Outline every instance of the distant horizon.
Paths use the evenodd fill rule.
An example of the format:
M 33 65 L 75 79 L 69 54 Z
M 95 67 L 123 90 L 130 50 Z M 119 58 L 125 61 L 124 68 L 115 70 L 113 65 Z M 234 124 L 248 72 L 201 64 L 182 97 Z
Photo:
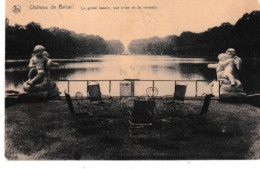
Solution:
M 171 34 L 163 36 L 159 36 L 155 35 L 148 37 L 133 39 L 127 44 L 127 46 L 125 46 L 125 45 L 122 41 L 121 39 L 106 39 L 100 35 L 94 34 L 89 34 L 80 32 L 76 32 L 73 30 L 69 30 L 65 28 L 56 27 L 57 26 L 45 27 L 47 28 L 42 27 L 42 24 L 34 21 L 28 22 L 27 24 L 23 25 L 20 26 L 26 26 L 28 24 L 33 22 L 40 25 L 43 29 L 49 29 L 54 27 L 56 28 L 63 29 L 64 29 L 71 32 L 75 32 L 77 34 L 83 34 L 88 35 L 99 36 L 105 40 L 108 41 L 118 40 L 122 43 L 123 43 L 123 44 L 125 48 L 125 52 L 129 51 L 128 50 L 128 46 L 131 42 L 135 40 L 145 39 L 149 39 L 154 37 L 163 38 L 167 37 L 168 36 L 179 36 L 184 32 L 201 33 L 206 31 L 211 28 L 220 26 L 224 23 L 228 23 L 234 26 L 239 19 L 245 14 L 247 13 L 250 14 L 252 12 L 256 11 L 260 11 L 260 10 L 252 10 L 254 11 L 244 13 L 241 17 L 239 17 L 235 23 L 231 24 L 233 23 L 227 22 L 223 22 L 219 25 L 218 25 L 211 27 L 210 27 L 205 30 L 204 30 L 197 32 L 192 31 L 188 30 L 183 31 L 178 34 Z M 8 25 L 15 26 L 15 24 L 16 24 L 20 25 L 21 24 L 15 23 L 14 24 L 10 24 Z M 9 24 L 10 23 L 10 19 L 9 18 L 5 18 L 9 20 Z
M 75 10 L 50 10 L 52 9 L 44 10 L 30 9 L 30 5 L 44 5 L 46 6 L 57 5 L 62 2 L 58 0 L 35 1 L 31 2 L 26 0 L 10 0 L 6 2 L 6 16 L 10 21 L 10 25 L 18 24 L 21 25 L 25 25 L 31 22 L 39 23 L 44 28 L 57 27 L 72 31 L 78 34 L 82 33 L 92 35 L 97 35 L 107 40 L 120 40 L 126 48 L 130 42 L 135 39 L 144 39 L 156 36 L 161 37 L 165 37 L 169 35 L 179 35 L 183 32 L 190 31 L 195 33 L 202 32 L 212 27 L 219 26 L 223 23 L 228 22 L 233 25 L 240 18 L 246 13 L 249 13 L 260 10 L 260 3 L 256 0 L 211 0 L 207 1 L 203 0 L 192 1 L 188 0 L 161 0 L 159 3 L 158 0 L 126 0 L 122 1 L 108 0 L 93 0 L 83 1 L 67 0 L 62 4 L 74 5 Z M 153 6 L 158 9 L 122 10 L 100 10 L 84 11 L 79 8 L 84 7 L 90 7 L 93 6 L 130 6 Z M 21 13 L 14 13 L 12 10 L 13 4 L 17 4 L 21 5 Z

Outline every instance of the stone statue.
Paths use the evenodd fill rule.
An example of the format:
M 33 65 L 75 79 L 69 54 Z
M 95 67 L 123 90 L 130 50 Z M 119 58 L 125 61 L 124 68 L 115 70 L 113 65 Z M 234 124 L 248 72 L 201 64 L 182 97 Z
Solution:
M 237 55 L 236 57 L 236 53 L 235 49 L 231 48 L 229 48 L 226 52 L 219 55 L 218 56 L 219 62 L 216 64 L 208 64 L 208 68 L 211 68 L 216 69 L 217 79 L 217 80 L 221 81 L 220 94 L 240 93 L 244 91 L 243 90 L 241 82 L 238 78 L 238 73 L 241 69 L 242 61 Z
M 59 96 L 59 90 L 55 83 L 50 80 L 50 73 L 51 67 L 58 67 L 59 65 L 60 64 L 54 62 L 49 58 L 49 54 L 46 52 L 44 47 L 40 45 L 36 45 L 34 49 L 28 67 L 31 68 L 29 72 L 28 77 L 29 78 L 23 85 L 24 90 L 28 93 L 33 93 L 46 92 L 48 96 Z

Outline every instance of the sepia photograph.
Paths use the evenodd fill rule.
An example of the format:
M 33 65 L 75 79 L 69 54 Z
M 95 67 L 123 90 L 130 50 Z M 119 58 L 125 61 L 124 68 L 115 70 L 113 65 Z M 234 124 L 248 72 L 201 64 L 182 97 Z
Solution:
M 169 161 L 190 160 L 259 160 L 260 156 L 260 6 L 260 0 L 87 0 L 6 0 L 3 29 L 4 35 L 4 52 L 3 69 L 5 76 L 2 83 L 4 87 L 3 123 L 4 157 L 6 161 L 73 160 L 88 161 L 92 160 L 121 161 L 165 160 Z

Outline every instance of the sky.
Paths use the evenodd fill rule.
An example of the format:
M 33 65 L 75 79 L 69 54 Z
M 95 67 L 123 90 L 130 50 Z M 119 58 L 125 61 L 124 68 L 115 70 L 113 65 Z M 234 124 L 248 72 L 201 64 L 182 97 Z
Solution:
M 39 23 L 43 28 L 56 27 L 64 28 L 78 33 L 82 33 L 98 35 L 107 40 L 118 39 L 122 41 L 126 47 L 131 40 L 151 37 L 155 36 L 164 37 L 168 35 L 180 35 L 182 31 L 202 32 L 214 26 L 219 26 L 224 22 L 229 22 L 233 24 L 247 12 L 251 12 L 255 10 L 260 10 L 260 0 L 8 0 L 6 3 L 6 16 L 10 21 L 10 25 L 18 24 L 25 25 L 33 21 Z M 87 9 L 89 7 L 111 7 L 111 10 L 82 10 L 83 8 Z M 15 14 L 12 10 L 14 5 L 21 5 L 21 12 Z M 73 9 L 57 9 L 60 4 L 69 6 L 73 5 Z M 37 5 L 49 7 L 47 9 L 29 9 Z M 141 7 L 154 7 L 157 9 L 143 9 Z M 56 9 L 49 9 L 52 5 L 56 6 Z M 121 7 L 129 7 L 130 9 L 121 9 Z M 120 10 L 112 9 L 119 6 Z M 141 9 L 131 9 L 139 6 Z

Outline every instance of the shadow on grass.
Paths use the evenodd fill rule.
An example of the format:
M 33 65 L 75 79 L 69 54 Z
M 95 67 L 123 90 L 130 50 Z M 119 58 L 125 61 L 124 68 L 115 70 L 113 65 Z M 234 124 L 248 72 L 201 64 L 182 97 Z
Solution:
M 154 160 L 166 160 L 209 159 L 245 159 L 250 158 L 249 153 L 254 154 L 255 152 L 249 152 L 252 145 L 256 142 L 259 137 L 259 127 L 260 116 L 257 108 L 246 105 L 223 104 L 213 103 L 204 123 L 188 128 L 183 132 L 178 126 L 170 125 L 162 126 L 160 131 L 157 123 L 152 137 L 141 139 L 129 137 L 128 128 L 127 117 L 117 110 L 117 106 L 113 105 L 112 116 L 115 120 L 113 123 L 105 124 L 89 123 L 85 126 L 80 125 L 72 118 L 63 118 L 60 109 L 64 110 L 63 114 L 69 117 L 69 111 L 65 101 L 55 102 L 51 102 L 19 104 L 6 109 L 6 155 L 9 160 L 20 159 L 17 154 L 25 154 L 29 159 L 74 160 L 143 160 L 147 159 Z M 244 113 L 245 109 L 249 113 Z

